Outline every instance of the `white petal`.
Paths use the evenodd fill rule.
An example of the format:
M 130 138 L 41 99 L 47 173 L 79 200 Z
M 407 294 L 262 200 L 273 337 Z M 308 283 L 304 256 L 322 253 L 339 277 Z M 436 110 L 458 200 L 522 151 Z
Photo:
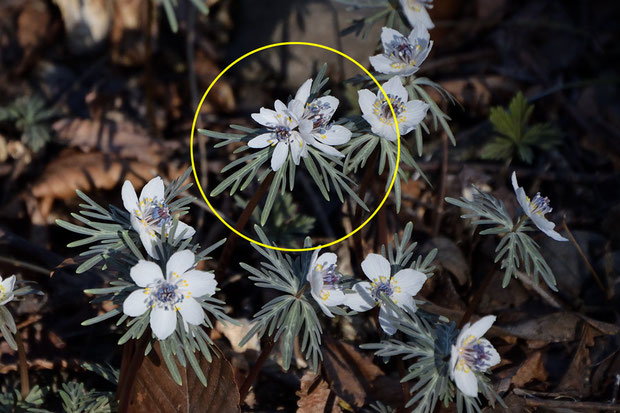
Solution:
M 279 170 L 286 160 L 288 155 L 288 144 L 284 142 L 278 142 L 276 146 L 272 155 L 271 163 L 271 167 L 273 171 Z
M 539 214 L 533 213 L 529 215 L 533 223 L 544 233 L 548 236 L 557 241 L 568 241 L 568 239 L 563 237 L 559 233 L 554 230 L 555 224 Z
M 288 105 L 288 113 L 292 116 L 290 120 L 288 120 L 288 125 L 291 129 L 297 126 L 304 113 L 305 104 L 300 101 L 292 98 Z
M 482 337 L 490 328 L 495 321 L 497 316 L 491 315 L 482 318 L 476 322 L 471 325 L 468 329 L 463 328 L 464 336 L 468 336 L 473 335 L 477 339 Z
M 430 34 L 428 30 L 425 26 L 421 25 L 416 25 L 413 29 L 408 37 L 412 45 L 417 45 L 420 40 L 426 41 L 427 45 L 430 40 Z
M 486 361 L 487 368 L 497 365 L 501 360 L 501 356 L 500 358 L 499 354 L 493 346 L 489 341 L 483 338 L 479 339 L 482 345 L 483 345 L 490 356 L 490 359 Z
M 150 317 L 150 325 L 152 330 L 156 337 L 160 340 L 164 340 L 168 337 L 175 331 L 177 319 L 176 318 L 176 311 L 172 310 L 168 310 L 156 306 L 152 309 Z
M 380 325 L 384 332 L 389 335 L 393 335 L 396 331 L 396 329 L 393 325 L 391 320 L 395 317 L 395 313 L 391 310 L 388 309 L 386 305 L 381 305 L 379 313 L 379 321 Z
M 202 307 L 195 299 L 191 298 L 186 298 L 178 304 L 179 311 L 184 321 L 190 324 L 197 325 L 201 324 L 204 319 L 205 314 Z
M 311 88 L 312 84 L 312 79 L 307 79 L 301 86 L 297 91 L 294 99 L 300 101 L 301 103 L 305 105 L 310 95 Z
M 374 123 L 371 123 L 371 128 L 372 132 L 379 136 L 392 142 L 396 141 L 398 136 L 396 132 L 396 129 L 394 125 L 388 125 L 381 122 L 375 118 L 376 119 Z
M 409 294 L 403 292 L 399 293 L 394 292 L 390 298 L 393 300 L 396 305 L 402 308 L 406 309 L 411 312 L 416 312 L 417 308 L 413 296 Z
M 275 111 L 276 109 L 277 114 L 284 116 L 287 115 L 288 109 L 288 107 L 280 100 L 276 100 L 274 105 Z
M 267 133 L 265 133 L 257 136 L 253 138 L 248 142 L 248 146 L 251 148 L 262 148 L 275 144 L 276 140 L 271 132 Z
M 404 38 L 405 36 L 396 30 L 393 29 L 388 27 L 384 27 L 382 28 L 381 37 L 382 44 L 385 50 L 390 43 L 391 43 L 396 39 Z
M 137 264 L 133 266 L 130 270 L 130 276 L 135 283 L 140 287 L 146 287 L 153 283 L 164 279 L 161 269 L 158 264 L 150 261 L 143 260 L 139 260 Z
M 362 269 L 366 276 L 372 281 L 379 281 L 379 277 L 386 277 L 389 281 L 391 274 L 391 267 L 389 261 L 382 256 L 378 254 L 371 253 L 367 255 L 367 256 L 361 264 Z
M 290 147 L 293 160 L 295 165 L 299 165 L 302 155 L 305 143 L 299 134 L 295 132 L 292 132 L 290 140 Z
M 375 117 L 373 110 L 373 106 L 378 96 L 367 89 L 363 89 L 358 91 L 358 101 L 360 108 L 362 112 L 365 116 L 364 117 L 368 122 L 372 124 L 367 117 Z
M 311 144 L 313 146 L 328 155 L 329 155 L 341 158 L 345 156 L 344 155 L 336 149 L 328 145 L 326 145 L 322 143 L 317 140 L 313 140 Z
M 451 354 L 449 368 L 449 373 L 451 378 L 454 379 L 454 377 L 455 367 L 459 360 L 459 349 L 456 345 L 452 345 L 451 348 Z
M 414 296 L 420 291 L 427 279 L 427 277 L 422 272 L 411 269 L 403 269 L 398 272 L 393 278 L 393 284 L 401 289 L 402 293 Z
M 390 95 L 396 96 L 402 99 L 403 103 L 408 101 L 408 94 L 405 88 L 402 83 L 401 78 L 395 75 L 382 85 L 382 87 L 387 94 Z M 383 96 L 383 93 L 380 92 L 379 96 Z
M 312 134 L 314 126 L 313 122 L 311 120 L 307 119 L 301 119 L 299 125 L 298 129 L 301 134 L 303 139 L 308 142 L 312 141 L 313 139 Z
M 146 295 L 144 289 L 141 289 L 134 291 L 127 297 L 123 303 L 123 313 L 131 317 L 137 317 L 145 313 L 148 309 L 148 301 L 149 297 L 147 293 Z
M 11 276 L 1 281 L 0 285 L 1 284 L 4 290 L 4 294 L 7 295 L 11 293 L 13 291 L 16 279 L 15 275 L 11 275 Z M 0 280 L 2 279 L 0 276 Z
M 187 282 L 187 287 L 183 287 L 183 292 L 191 292 L 191 297 L 212 296 L 215 292 L 217 282 L 212 272 L 197 270 L 192 270 L 185 273 L 181 278 Z
M 428 104 L 419 100 L 414 100 L 406 103 L 406 118 L 405 123 L 410 126 L 409 130 L 413 129 L 419 125 L 420 123 L 426 116 L 429 106 Z
M 337 261 L 337 255 L 333 253 L 329 252 L 320 255 L 317 259 L 316 263 L 322 267 L 322 268 L 326 268 L 332 265 L 336 265 Z
M 349 293 L 345 295 L 346 299 L 344 304 L 346 305 L 355 311 L 359 312 L 363 312 L 371 309 L 375 307 L 376 302 L 373 298 L 370 293 L 371 285 L 369 282 L 360 282 L 353 286 L 354 293 Z
M 164 194 L 165 190 L 163 181 L 161 177 L 157 176 L 149 181 L 143 188 L 140 195 L 140 200 L 149 199 L 157 199 L 163 202 L 164 198 Z
M 179 221 L 175 232 L 175 240 L 182 236 L 182 239 L 187 239 L 192 237 L 195 233 L 195 229 L 181 221 Z
M 467 368 L 461 369 L 455 368 L 454 373 L 454 380 L 456 385 L 461 392 L 465 395 L 472 397 L 476 397 L 478 392 L 478 384 L 477 379 L 474 372 L 470 368 L 466 367 Z
M 333 125 L 326 129 L 325 134 L 316 134 L 313 136 L 318 137 L 319 142 L 329 145 L 340 145 L 348 142 L 351 138 L 352 132 L 344 126 L 338 125 Z
M 252 118 L 258 123 L 264 126 L 270 127 L 274 127 L 277 123 L 276 112 L 272 110 L 262 107 L 259 113 L 250 114 Z
M 321 107 L 325 107 L 325 109 L 319 110 L 325 120 L 326 121 L 330 120 L 337 109 L 339 105 L 339 101 L 336 97 L 330 96 L 324 96 L 314 99 L 312 103 L 320 106 Z
M 153 231 L 152 231 L 147 228 L 141 227 L 139 230 L 140 239 L 148 255 L 158 260 L 158 255 L 156 246 L 159 238 L 159 235 Z
M 333 307 L 344 304 L 346 300 L 346 296 L 344 292 L 340 290 L 335 290 L 329 289 L 331 290 L 324 289 L 322 292 L 322 300 L 325 305 L 329 307 Z
M 412 65 L 408 65 L 404 63 L 395 61 L 389 58 L 382 54 L 378 55 L 369 57 L 369 60 L 376 72 L 393 75 L 408 76 L 414 73 L 418 70 L 418 67 Z
M 315 269 L 309 274 L 309 278 L 308 280 L 310 284 L 311 288 L 311 292 L 316 301 L 320 303 L 320 299 L 319 299 L 322 288 L 323 290 L 324 281 L 322 276 L 321 271 Z
M 173 272 L 180 276 L 190 269 L 195 265 L 195 256 L 193 252 L 189 250 L 183 250 L 175 253 L 170 257 L 166 265 L 166 276 L 170 281 L 173 277 Z
M 319 252 L 320 252 L 320 248 L 314 250 L 311 257 L 310 262 L 306 276 L 306 281 L 310 281 L 312 274 L 315 270 Z
M 135 212 L 139 207 L 139 202 L 134 188 L 130 181 L 126 180 L 122 187 L 122 196 L 123 204 L 126 210 L 132 214 L 135 214 Z
M 400 0 L 401 5 L 404 13 L 411 26 L 415 27 L 420 25 L 428 29 L 435 28 L 425 7 L 417 1 L 413 0 Z

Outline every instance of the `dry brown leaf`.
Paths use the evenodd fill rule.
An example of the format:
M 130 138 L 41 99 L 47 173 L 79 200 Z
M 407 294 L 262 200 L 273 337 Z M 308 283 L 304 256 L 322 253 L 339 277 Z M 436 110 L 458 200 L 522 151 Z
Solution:
M 301 389 L 296 393 L 299 398 L 297 404 L 298 408 L 296 413 L 306 413 L 325 412 L 325 408 L 328 402 L 333 406 L 331 410 L 328 410 L 328 413 L 343 413 L 338 404 L 341 399 L 330 391 L 327 382 L 308 370 L 301 379 Z
M 453 274 L 461 286 L 466 284 L 469 279 L 469 266 L 459 247 L 458 247 L 454 241 L 444 237 L 435 237 L 428 242 L 429 246 L 424 246 L 431 250 L 436 247 L 438 250 L 435 262 L 444 269 Z
M 25 51 L 26 54 L 32 53 L 33 50 L 49 39 L 49 33 L 50 13 L 45 2 L 40 0 L 33 0 L 25 3 L 23 8 L 18 17 L 18 23 L 17 38 L 20 45 Z
M 97 189 L 109 190 L 119 185 L 126 179 L 130 180 L 134 186 L 143 186 L 154 174 L 153 166 L 135 161 L 129 161 L 100 153 L 83 153 L 72 150 L 65 150 L 47 165 L 42 175 L 35 183 L 32 188 L 32 194 L 36 197 L 50 197 L 60 199 L 69 199 L 74 197 L 76 189 L 87 192 Z
M 380 399 L 389 404 L 400 403 L 401 389 L 397 379 L 386 377 L 382 370 L 372 362 L 372 357 L 363 355 L 352 345 L 336 340 L 324 335 L 323 339 L 324 343 L 323 351 L 325 378 L 334 393 L 352 406 L 360 407 L 366 404 L 369 400 Z
M 97 151 L 107 154 L 117 154 L 123 158 L 134 159 L 156 166 L 162 159 L 162 155 L 179 147 L 178 142 L 166 142 L 150 137 L 145 129 L 133 123 L 123 120 L 116 121 L 112 120 L 105 120 L 101 122 L 96 120 L 75 118 L 64 118 L 54 123 L 52 127 L 56 132 L 59 141 L 67 146 L 76 147 L 85 152 Z
M 550 343 L 573 341 L 575 338 L 575 330 L 580 318 L 570 313 L 564 312 L 557 312 L 535 319 L 527 320 L 518 324 L 503 326 L 504 330 L 517 337 L 529 340 L 534 340 L 552 342 Z
M 594 346 L 594 338 L 597 334 L 590 325 L 584 323 L 581 338 L 569 367 L 562 378 L 556 391 L 562 391 L 570 392 L 580 397 L 587 397 L 590 392 L 590 376 L 592 366 L 590 358 L 590 354 L 589 347 Z
M 213 87 L 208 96 L 207 100 L 208 104 L 201 107 L 203 114 L 211 110 L 208 103 L 213 103 L 213 108 L 218 111 L 229 112 L 235 110 L 235 95 L 230 84 L 220 78 Z M 199 49 L 196 54 L 194 68 L 198 79 L 202 87 L 206 89 L 209 85 L 221 71 L 217 65 L 202 52 Z
M 197 412 L 210 413 L 239 412 L 239 393 L 234 380 L 232 367 L 222 354 L 218 358 L 214 353 L 212 362 L 208 362 L 201 354 L 196 354 L 199 359 L 199 364 L 207 379 L 207 388 L 202 385 L 191 367 L 185 369 L 177 363 L 184 384 L 180 387 L 172 378 L 163 360 L 158 344 L 156 344 L 138 370 L 129 403 L 128 411 L 135 413 L 152 413 L 177 412 L 182 413 Z
M 536 351 L 528 356 L 528 357 L 522 364 L 512 378 L 511 382 L 517 387 L 520 388 L 529 382 L 536 379 L 540 381 L 546 381 L 548 374 L 544 366 L 542 358 L 542 352 Z
M 260 341 L 255 334 L 244 346 L 240 347 L 238 343 L 243 339 L 253 326 L 248 319 L 243 318 L 234 320 L 240 324 L 238 326 L 231 323 L 224 323 L 217 321 L 215 326 L 215 330 L 227 338 L 234 352 L 242 353 L 247 350 L 254 350 L 258 352 L 260 351 Z

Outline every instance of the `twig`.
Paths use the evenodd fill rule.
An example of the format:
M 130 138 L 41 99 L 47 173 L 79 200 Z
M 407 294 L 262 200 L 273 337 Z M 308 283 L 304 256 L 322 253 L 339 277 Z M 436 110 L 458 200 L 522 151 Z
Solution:
M 407 408 L 406 405 L 411 395 L 410 385 L 408 381 L 402 381 L 402 380 L 407 374 L 407 370 L 403 361 L 402 357 L 398 357 L 396 362 L 399 376 L 401 380 L 401 389 L 403 394 L 403 398 L 404 398 L 402 406 L 402 413 L 409 413 L 411 410 L 411 408 Z
M 252 213 L 263 197 L 273 180 L 275 175 L 272 170 L 263 181 L 246 206 L 235 225 L 236 231 L 242 231 L 245 227 Z M 238 235 L 233 233 L 228 238 L 222 252 L 218 265 L 216 273 L 216 278 L 221 279 L 230 259 L 232 252 L 234 249 Z
M 242 384 L 239 390 L 241 404 L 243 405 L 250 389 L 256 379 L 261 368 L 275 346 L 275 342 L 272 338 L 268 338 L 266 344 L 263 348 L 257 360 L 251 369 L 248 375 Z
M 40 273 L 44 275 L 49 276 L 51 271 L 50 270 L 40 266 L 19 260 L 18 259 L 0 256 L 0 262 L 4 262 L 18 268 L 22 268 L 31 271 Z
M 562 221 L 562 226 L 565 230 L 570 240 L 577 250 L 579 254 L 584 262 L 586 266 L 592 274 L 598 287 L 603 293 L 606 299 L 610 299 L 611 298 L 608 291 L 604 286 L 598 274 L 591 264 L 578 243 L 572 233 L 568 227 L 565 218 Z
M 19 331 L 15 335 L 16 342 L 18 351 L 18 366 L 20 377 L 21 393 L 22 401 L 26 398 L 30 392 L 30 388 L 28 370 L 28 366 L 27 362 L 25 349 L 24 345 L 23 340 Z
M 501 264 L 501 260 L 496 262 L 492 268 L 487 274 L 483 280 L 481 284 L 475 293 L 466 310 L 458 324 L 459 329 L 463 327 L 465 323 L 467 323 L 477 308 L 481 300 L 484 293 L 488 287 L 495 273 L 499 268 Z
M 371 179 L 372 178 L 376 160 L 378 157 L 379 151 L 375 149 L 366 164 L 366 169 L 360 185 L 360 190 L 358 194 L 359 198 L 364 201 L 368 186 Z M 361 265 L 364 254 L 362 240 L 362 231 L 358 231 L 353 237 L 355 254 L 357 259 L 358 266 Z M 353 221 L 353 226 L 355 230 L 361 223 L 361 219 L 362 209 L 360 205 L 356 205 Z
M 446 184 L 448 172 L 448 138 L 446 133 L 444 131 L 441 135 L 442 164 L 441 162 L 441 178 L 439 188 L 439 197 L 438 195 L 436 210 L 434 215 L 433 236 L 434 238 L 438 235 L 444 211 L 444 200 L 446 193 Z
M 562 409 L 608 411 L 620 411 L 620 404 L 614 404 L 602 402 L 593 402 L 573 401 L 575 400 L 567 401 L 532 398 L 532 394 L 521 389 L 515 388 L 513 391 L 515 395 L 521 396 L 525 396 L 524 400 L 527 405 L 534 407 L 542 407 Z

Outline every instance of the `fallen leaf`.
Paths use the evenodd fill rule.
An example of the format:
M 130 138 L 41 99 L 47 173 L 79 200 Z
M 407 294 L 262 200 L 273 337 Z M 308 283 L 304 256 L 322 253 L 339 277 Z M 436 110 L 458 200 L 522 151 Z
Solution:
M 191 367 L 185 368 L 176 363 L 182 378 L 183 383 L 180 387 L 172 378 L 163 360 L 159 346 L 157 342 L 143 362 L 137 373 L 129 403 L 128 412 L 137 413 L 178 412 L 182 413 L 197 412 L 209 413 L 240 412 L 239 404 L 240 396 L 234 380 L 231 364 L 223 357 L 218 349 L 219 357 L 213 353 L 213 359 L 210 363 L 202 355 L 197 353 L 199 364 L 207 379 L 207 387 L 202 385 Z
M 297 413 L 303 413 L 326 412 L 325 408 L 329 400 L 332 407 L 327 413 L 341 413 L 343 412 L 337 403 L 342 400 L 330 390 L 327 382 L 312 372 L 307 371 L 301 379 L 301 389 L 296 393 L 299 398 L 297 402 Z
M 545 341 L 550 343 L 574 341 L 575 337 L 575 330 L 580 318 L 570 313 L 562 312 L 557 312 L 548 315 L 511 325 L 502 326 L 504 330 L 517 337 L 529 340 Z
M 596 333 L 592 327 L 588 324 L 584 322 L 581 338 L 571 362 L 568 368 L 555 391 L 569 392 L 581 398 L 589 396 L 590 392 L 590 375 L 592 366 L 589 347 L 593 347 Z
M 434 247 L 438 249 L 437 255 L 434 262 L 441 267 L 454 275 L 460 286 L 465 285 L 469 279 L 469 266 L 459 247 L 450 239 L 443 237 L 436 237 L 431 239 L 425 247 L 424 250 L 432 250 Z
M 233 350 L 238 353 L 241 353 L 247 350 L 254 350 L 258 352 L 260 351 L 260 341 L 255 334 L 244 346 L 240 347 L 239 342 L 243 339 L 253 326 L 248 319 L 243 318 L 234 320 L 241 325 L 235 325 L 231 323 L 224 324 L 218 320 L 215 326 L 215 330 L 225 336 L 230 343 Z
M 520 388 L 531 381 L 536 379 L 543 382 L 547 380 L 548 374 L 544 366 L 542 358 L 542 352 L 536 351 L 528 356 L 528 357 L 522 364 L 512 378 L 511 382 L 517 387 Z
M 397 379 L 385 376 L 384 372 L 372 362 L 372 357 L 363 355 L 352 345 L 333 339 L 323 334 L 324 345 L 323 350 L 323 363 L 325 374 L 325 379 L 328 383 L 331 390 L 351 406 L 362 407 L 370 400 L 379 399 L 389 404 L 396 404 L 401 403 L 401 387 Z
M 167 153 L 174 150 L 179 146 L 177 142 L 162 141 L 149 136 L 148 132 L 140 126 L 125 120 L 115 120 L 107 119 L 101 122 L 96 120 L 75 118 L 64 118 L 55 122 L 52 127 L 56 132 L 58 142 L 71 147 L 76 147 L 85 152 L 92 152 L 96 151 L 108 154 L 116 154 L 123 158 L 134 159 L 153 165 L 157 165 Z
M 130 180 L 134 186 L 141 186 L 154 176 L 153 166 L 135 161 L 130 161 L 113 156 L 109 156 L 101 153 L 83 153 L 72 150 L 65 150 L 46 166 L 41 176 L 34 184 L 32 188 L 32 193 L 36 198 L 51 197 L 58 199 L 70 199 L 75 197 L 76 188 L 86 193 L 98 189 L 109 190 L 119 185 L 126 179 Z

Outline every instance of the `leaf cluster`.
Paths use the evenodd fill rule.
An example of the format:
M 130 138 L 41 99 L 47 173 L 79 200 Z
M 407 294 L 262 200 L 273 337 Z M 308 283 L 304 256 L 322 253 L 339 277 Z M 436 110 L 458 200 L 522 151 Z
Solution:
M 485 159 L 502 160 L 510 160 L 517 156 L 528 164 L 532 162 L 535 148 L 545 151 L 549 150 L 560 144 L 561 136 L 556 128 L 549 123 L 537 123 L 530 125 L 530 121 L 535 106 L 528 103 L 522 92 L 518 92 L 512 99 L 507 110 L 500 106 L 491 108 L 489 118 L 496 134 L 491 141 L 483 147 L 481 156 Z
M 512 277 L 516 278 L 518 270 L 522 269 L 538 283 L 540 276 L 552 290 L 557 291 L 556 281 L 552 271 L 539 250 L 539 245 L 526 233 L 534 230 L 528 224 L 529 220 L 522 217 L 519 222 L 513 225 L 513 219 L 507 211 L 503 202 L 489 194 L 474 188 L 474 195 L 471 201 L 465 198 L 456 199 L 447 197 L 445 201 L 468 211 L 460 218 L 472 220 L 471 225 L 488 225 L 492 227 L 480 231 L 480 235 L 497 235 L 501 238 L 495 250 L 496 255 L 494 260 L 495 264 L 501 260 L 500 269 L 504 270 L 504 277 L 502 283 L 504 288 L 508 285 Z
M 0 122 L 12 122 L 15 128 L 21 132 L 21 141 L 34 152 L 41 150 L 51 138 L 51 133 L 49 121 L 58 114 L 54 108 L 46 108 L 46 103 L 40 96 L 35 96 L 19 98 L 6 107 L 0 107 Z

